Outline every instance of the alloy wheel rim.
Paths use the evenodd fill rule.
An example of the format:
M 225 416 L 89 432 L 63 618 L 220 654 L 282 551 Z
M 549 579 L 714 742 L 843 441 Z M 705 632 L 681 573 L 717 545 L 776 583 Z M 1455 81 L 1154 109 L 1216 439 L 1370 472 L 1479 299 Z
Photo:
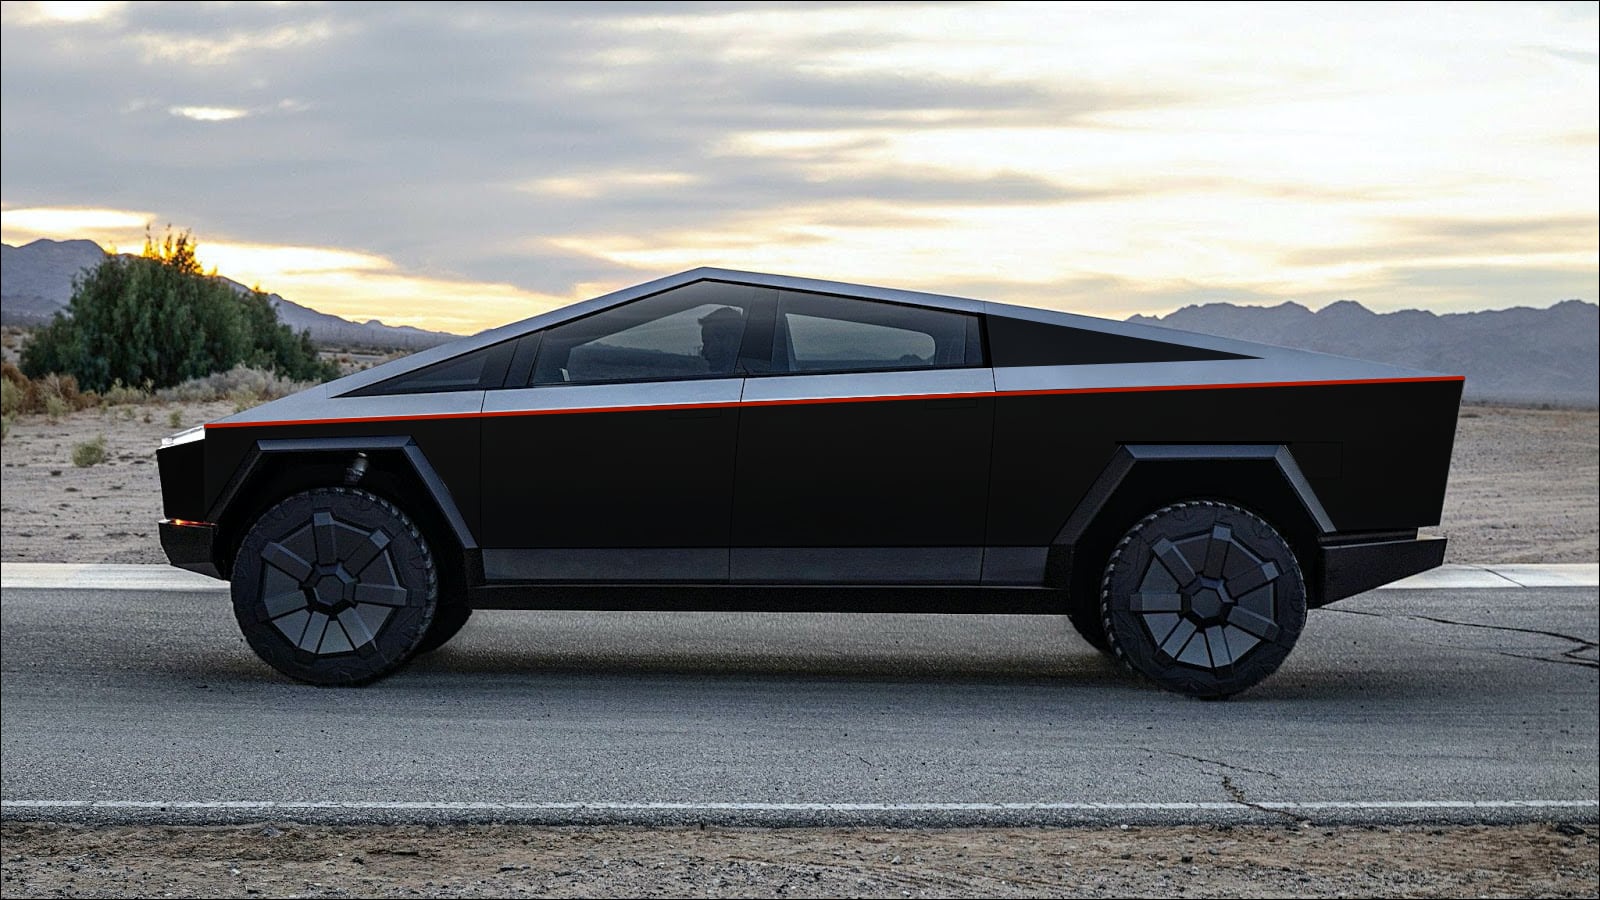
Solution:
M 1263 559 L 1241 542 L 1230 526 L 1218 522 L 1206 530 L 1174 540 L 1163 537 L 1152 544 L 1150 559 L 1129 604 L 1159 652 L 1176 662 L 1201 669 L 1222 670 L 1237 664 L 1263 644 L 1276 641 L 1280 632 L 1277 616 L 1277 583 L 1283 573 L 1276 562 Z
M 301 651 L 317 655 L 369 652 L 397 609 L 406 605 L 410 592 L 400 582 L 393 557 L 392 539 L 383 528 L 370 529 L 340 518 L 327 510 L 316 510 L 308 520 L 262 548 L 261 596 L 267 620 L 292 645 Z

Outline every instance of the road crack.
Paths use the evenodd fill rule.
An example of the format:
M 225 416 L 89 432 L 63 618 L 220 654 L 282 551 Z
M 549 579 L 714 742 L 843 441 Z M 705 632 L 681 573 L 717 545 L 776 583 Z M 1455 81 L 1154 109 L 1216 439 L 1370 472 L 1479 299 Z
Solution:
M 1286 818 L 1299 824 L 1306 824 L 1309 820 L 1284 810 L 1271 808 L 1250 800 L 1227 772 L 1218 772 L 1222 787 L 1235 803 L 1260 812 Z M 1161 754 L 1237 772 L 1263 776 L 1282 781 L 1283 776 L 1273 771 L 1256 769 L 1222 761 L 1169 750 L 1146 747 L 1141 749 L 1153 754 Z
M 1561 659 L 1496 650 L 1492 651 L 1501 656 L 1577 666 L 1600 670 L 1600 661 L 1584 659 L 1579 655 L 1591 652 L 1600 652 L 1600 643 L 1568 634 L 1540 629 L 1451 620 L 1438 617 L 1407 613 L 1392 614 L 1360 610 L 1330 608 L 1326 611 L 1379 618 L 1402 618 L 1454 626 L 1537 635 L 1570 642 L 1575 645 L 1560 653 Z
M 1308 825 L 1310 820 L 1282 809 L 1271 808 L 1250 800 L 1241 788 L 1234 784 L 1229 775 L 1221 775 L 1221 786 L 1230 796 L 1234 802 L 1257 811 L 1285 818 L 1299 825 Z
M 1282 776 L 1278 773 L 1266 770 L 1260 770 L 1218 760 L 1206 758 L 1164 749 L 1146 747 L 1142 749 L 1149 753 L 1167 755 L 1199 763 L 1217 766 L 1222 768 L 1245 773 L 1265 776 L 1280 780 Z

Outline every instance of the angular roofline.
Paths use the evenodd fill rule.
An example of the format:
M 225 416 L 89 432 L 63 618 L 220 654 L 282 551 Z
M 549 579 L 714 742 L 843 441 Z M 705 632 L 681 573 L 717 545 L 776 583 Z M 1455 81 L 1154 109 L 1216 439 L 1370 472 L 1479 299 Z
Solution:
M 817 293 L 951 310 L 965 313 L 995 315 L 1167 343 L 1174 343 L 1258 358 L 1295 356 L 1328 357 L 1332 355 L 1226 338 L 1152 325 L 1123 322 L 1087 315 L 935 293 L 793 276 L 711 267 L 699 267 L 648 281 L 552 310 L 421 351 L 329 382 L 308 392 L 320 397 L 346 393 L 486 346 L 657 293 L 705 280 Z M 1397 373 L 1425 375 L 1432 373 L 1358 360 Z

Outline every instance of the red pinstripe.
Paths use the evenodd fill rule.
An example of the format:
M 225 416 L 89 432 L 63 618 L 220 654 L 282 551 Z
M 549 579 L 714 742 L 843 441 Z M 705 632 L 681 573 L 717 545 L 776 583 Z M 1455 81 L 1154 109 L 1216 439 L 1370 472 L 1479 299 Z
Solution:
M 205 428 L 275 427 L 360 422 L 412 421 L 523 416 L 705 409 L 741 406 L 772 406 L 928 400 L 979 397 L 1004 397 L 1209 390 L 1255 389 L 1287 387 L 1365 385 L 1430 382 L 1462 382 L 1465 376 L 1423 376 L 1399 378 L 1177 385 L 1119 386 L 1076 388 L 850 397 L 811 398 L 671 404 L 423 414 L 321 419 L 210 423 Z

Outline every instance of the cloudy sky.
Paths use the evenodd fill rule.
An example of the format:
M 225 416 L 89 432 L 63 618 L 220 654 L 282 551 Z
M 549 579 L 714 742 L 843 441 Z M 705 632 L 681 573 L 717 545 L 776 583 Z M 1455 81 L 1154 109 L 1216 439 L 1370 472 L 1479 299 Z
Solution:
M 1378 309 L 1467 310 L 1596 298 L 1600 239 L 1597 4 L 1424 5 L 629 3 L 603 4 L 5 3 L 0 31 L 0 223 L 6 243 L 77 236 L 137 251 L 147 224 L 193 229 L 207 266 L 331 313 L 467 332 L 699 264 L 934 290 L 1116 316 L 1214 300 L 1321 305 L 1346 297 Z

